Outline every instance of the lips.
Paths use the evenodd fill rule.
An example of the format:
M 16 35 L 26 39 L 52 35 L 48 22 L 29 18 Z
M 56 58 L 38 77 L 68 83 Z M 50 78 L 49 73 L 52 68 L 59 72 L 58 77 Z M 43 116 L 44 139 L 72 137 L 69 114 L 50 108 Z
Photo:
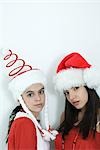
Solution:
M 74 107 L 75 106 L 79 105 L 79 101 L 74 101 L 76 102 L 73 102 Z
M 43 104 L 37 104 L 34 106 L 39 107 L 43 106 L 41 105 Z

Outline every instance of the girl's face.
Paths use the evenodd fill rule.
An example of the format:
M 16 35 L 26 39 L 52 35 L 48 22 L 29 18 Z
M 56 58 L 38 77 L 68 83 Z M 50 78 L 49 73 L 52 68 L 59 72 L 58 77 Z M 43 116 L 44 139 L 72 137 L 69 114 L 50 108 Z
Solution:
M 36 117 L 40 114 L 39 113 L 42 109 L 45 103 L 45 100 L 44 87 L 42 84 L 38 83 L 37 84 L 33 84 L 23 92 L 22 96 L 25 103 L 28 108 L 33 114 L 36 118 L 38 118 Z
M 80 109 L 84 108 L 84 107 L 86 104 L 88 100 L 88 95 L 87 91 L 85 87 L 81 86 L 82 87 L 75 87 L 68 90 L 66 90 L 64 91 L 65 95 L 68 100 L 76 109 Z

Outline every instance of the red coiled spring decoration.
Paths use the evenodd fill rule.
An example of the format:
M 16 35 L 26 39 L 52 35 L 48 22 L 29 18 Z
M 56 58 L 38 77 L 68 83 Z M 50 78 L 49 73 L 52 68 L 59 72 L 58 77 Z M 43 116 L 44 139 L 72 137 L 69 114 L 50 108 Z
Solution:
M 15 68 L 11 71 L 10 70 L 9 76 L 13 76 L 15 79 L 15 77 L 24 73 L 28 71 L 33 70 L 32 67 L 33 66 L 27 65 L 26 65 L 24 60 L 23 59 L 19 59 L 17 54 L 13 53 L 10 49 L 8 52 L 10 53 L 8 54 L 4 57 L 4 60 L 6 60 L 13 56 L 15 57 L 15 59 L 10 61 L 6 66 L 6 67 L 10 67 L 14 65 L 17 61 L 20 61 L 22 65 L 19 66 Z

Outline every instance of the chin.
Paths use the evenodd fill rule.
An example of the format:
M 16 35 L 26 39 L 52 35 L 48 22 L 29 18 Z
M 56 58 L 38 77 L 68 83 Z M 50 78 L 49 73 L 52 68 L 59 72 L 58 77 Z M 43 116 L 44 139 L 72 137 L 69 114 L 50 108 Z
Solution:
M 78 106 L 74 108 L 78 109 L 82 109 L 84 107 Z
M 35 111 L 38 113 L 42 111 L 42 108 L 39 108 Z

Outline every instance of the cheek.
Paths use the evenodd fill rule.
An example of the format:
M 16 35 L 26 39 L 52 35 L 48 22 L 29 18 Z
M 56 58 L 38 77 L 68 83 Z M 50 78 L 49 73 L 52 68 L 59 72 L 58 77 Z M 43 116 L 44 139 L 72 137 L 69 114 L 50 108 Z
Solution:
M 42 101 L 43 103 L 45 106 L 45 99 L 44 97 Z
M 88 94 L 86 90 L 85 89 L 82 93 L 82 98 L 85 103 L 88 101 Z
M 33 104 L 33 100 L 29 99 L 30 98 L 25 98 L 24 101 L 27 106 L 31 106 Z
M 88 97 L 87 93 L 84 97 L 84 101 L 87 102 L 88 101 Z
M 28 107 L 30 105 L 30 101 L 28 100 L 26 100 L 25 103 Z
M 44 94 L 41 98 L 43 105 L 44 107 L 45 103 L 45 96 Z

